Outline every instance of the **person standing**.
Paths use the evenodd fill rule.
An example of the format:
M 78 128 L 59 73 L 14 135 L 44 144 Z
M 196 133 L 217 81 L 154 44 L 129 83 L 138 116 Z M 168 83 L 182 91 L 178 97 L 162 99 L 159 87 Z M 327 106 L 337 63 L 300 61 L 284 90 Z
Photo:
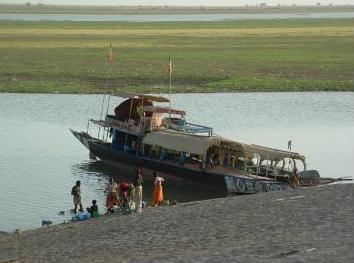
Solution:
M 142 170 L 141 168 L 137 168 L 136 171 L 134 181 L 135 191 L 135 195 L 136 211 L 141 211 L 142 207 L 142 187 L 143 183 Z
M 80 185 L 81 187 L 81 182 L 78 180 L 75 185 L 75 186 L 72 187 L 71 193 L 73 196 L 74 209 L 74 213 L 78 212 L 77 211 L 77 207 L 79 204 L 79 211 L 82 212 L 83 212 L 83 209 L 81 201 L 81 190 Z
M 109 183 L 107 187 L 107 191 L 106 204 L 107 209 L 110 209 L 114 207 L 112 206 L 118 205 L 118 196 L 117 192 L 118 186 L 116 182 L 114 182 L 113 178 L 110 178 Z
M 163 189 L 162 182 L 164 182 L 164 179 L 158 175 L 156 171 L 154 171 L 153 174 L 155 176 L 154 183 L 154 198 L 153 198 L 155 206 L 157 206 L 161 204 L 164 198 L 163 195 Z

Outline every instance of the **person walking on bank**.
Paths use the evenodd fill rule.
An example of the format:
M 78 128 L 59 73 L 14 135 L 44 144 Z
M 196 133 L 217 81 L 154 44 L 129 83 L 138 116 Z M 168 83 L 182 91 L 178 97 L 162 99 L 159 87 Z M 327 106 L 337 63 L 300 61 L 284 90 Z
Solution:
M 156 206 L 160 205 L 163 201 L 164 197 L 163 196 L 163 189 L 162 182 L 164 182 L 164 180 L 161 176 L 160 178 L 155 170 L 153 173 L 153 174 L 155 178 L 154 181 L 154 198 L 153 198 L 155 206 Z
M 79 204 L 79 211 L 82 212 L 83 212 L 83 209 L 81 201 L 81 190 L 80 185 L 81 187 L 81 182 L 78 180 L 75 185 L 75 186 L 72 187 L 71 193 L 73 196 L 74 209 L 74 213 L 78 212 L 77 211 L 77 207 Z
M 142 170 L 141 168 L 137 168 L 136 171 L 135 177 L 134 179 L 135 195 L 136 211 L 141 211 L 142 207 L 142 187 L 143 183 Z

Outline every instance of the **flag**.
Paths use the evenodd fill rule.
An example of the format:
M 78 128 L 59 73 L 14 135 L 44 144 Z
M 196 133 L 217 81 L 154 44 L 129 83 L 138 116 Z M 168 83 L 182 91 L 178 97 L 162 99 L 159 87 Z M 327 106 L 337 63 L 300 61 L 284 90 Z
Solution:
M 113 53 L 112 45 L 111 43 L 109 49 L 108 64 L 111 64 L 112 60 L 112 54 L 113 56 L 112 52 Z
M 172 64 L 171 57 L 169 57 L 169 64 L 168 71 L 171 76 L 172 73 Z

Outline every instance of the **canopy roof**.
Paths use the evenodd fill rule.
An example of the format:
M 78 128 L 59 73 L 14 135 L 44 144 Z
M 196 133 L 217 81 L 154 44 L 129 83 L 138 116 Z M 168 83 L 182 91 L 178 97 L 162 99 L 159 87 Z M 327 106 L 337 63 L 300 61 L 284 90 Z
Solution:
M 287 151 L 275 149 L 257 145 L 252 144 L 250 145 L 245 144 L 242 146 L 244 146 L 246 153 L 249 156 L 254 154 L 255 153 L 259 154 L 261 159 L 275 160 L 276 161 L 281 160 L 285 158 L 290 158 L 305 161 L 305 157 L 301 155 L 298 153 Z
M 234 141 L 224 138 L 220 136 L 218 136 L 219 141 L 220 139 L 220 144 L 226 146 L 228 146 L 234 150 L 238 151 L 242 155 L 246 154 L 245 153 L 245 149 L 244 145 L 246 144 L 240 142 Z
M 204 155 L 209 147 L 213 145 L 218 145 L 219 141 L 216 137 L 202 136 L 194 135 L 181 132 L 178 132 L 170 130 L 161 131 L 155 132 L 150 133 L 145 136 L 142 142 L 143 144 L 156 145 L 167 149 L 201 155 Z
M 149 106 L 148 106 L 144 106 L 143 108 L 144 112 L 150 112 L 163 113 L 167 113 L 183 115 L 183 116 L 186 115 L 186 112 L 181 110 L 173 109 L 172 109 L 168 107 Z
M 145 136 L 142 142 L 144 144 L 154 145 L 173 150 L 195 154 L 205 155 L 209 147 L 216 145 L 216 146 L 221 145 L 227 146 L 241 153 L 242 156 L 249 158 L 253 158 L 254 154 L 258 154 L 262 160 L 266 159 L 267 160 L 279 161 L 286 158 L 290 158 L 304 162 L 306 158 L 298 153 L 288 151 L 280 150 L 252 144 L 251 145 L 235 141 L 229 140 L 219 136 L 203 136 L 190 134 L 183 132 L 179 132 L 172 130 L 165 130 L 150 133 Z
M 134 98 L 134 97 L 138 98 L 145 99 L 156 102 L 170 102 L 170 100 L 166 98 L 161 96 L 149 95 L 135 93 L 121 92 L 115 92 L 110 95 L 121 97 L 124 98 Z

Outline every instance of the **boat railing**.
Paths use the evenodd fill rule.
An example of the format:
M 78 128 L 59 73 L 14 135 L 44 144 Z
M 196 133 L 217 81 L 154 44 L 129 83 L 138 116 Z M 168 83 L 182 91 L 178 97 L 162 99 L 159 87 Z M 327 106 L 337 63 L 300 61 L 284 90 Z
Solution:
M 169 125 L 169 128 L 179 131 L 181 131 L 193 134 L 201 134 L 206 133 L 210 136 L 214 135 L 213 134 L 213 129 L 210 127 L 196 124 L 190 123 L 184 121 L 176 120 L 178 121 L 172 120 L 171 121 Z
M 88 120 L 87 129 L 88 132 L 89 128 L 90 122 L 94 124 L 102 127 L 106 129 L 107 128 L 115 128 L 129 134 L 138 135 L 142 133 L 140 126 L 137 126 L 133 121 L 133 120 L 123 122 L 115 119 L 111 116 L 107 115 L 105 119 L 106 120 L 96 120 L 92 119 Z
M 140 126 L 136 125 L 136 123 L 132 120 L 127 121 L 123 122 L 111 117 L 112 116 L 107 115 L 105 121 L 105 122 L 107 126 L 115 128 L 124 132 L 129 133 L 127 134 L 139 135 L 141 132 Z

